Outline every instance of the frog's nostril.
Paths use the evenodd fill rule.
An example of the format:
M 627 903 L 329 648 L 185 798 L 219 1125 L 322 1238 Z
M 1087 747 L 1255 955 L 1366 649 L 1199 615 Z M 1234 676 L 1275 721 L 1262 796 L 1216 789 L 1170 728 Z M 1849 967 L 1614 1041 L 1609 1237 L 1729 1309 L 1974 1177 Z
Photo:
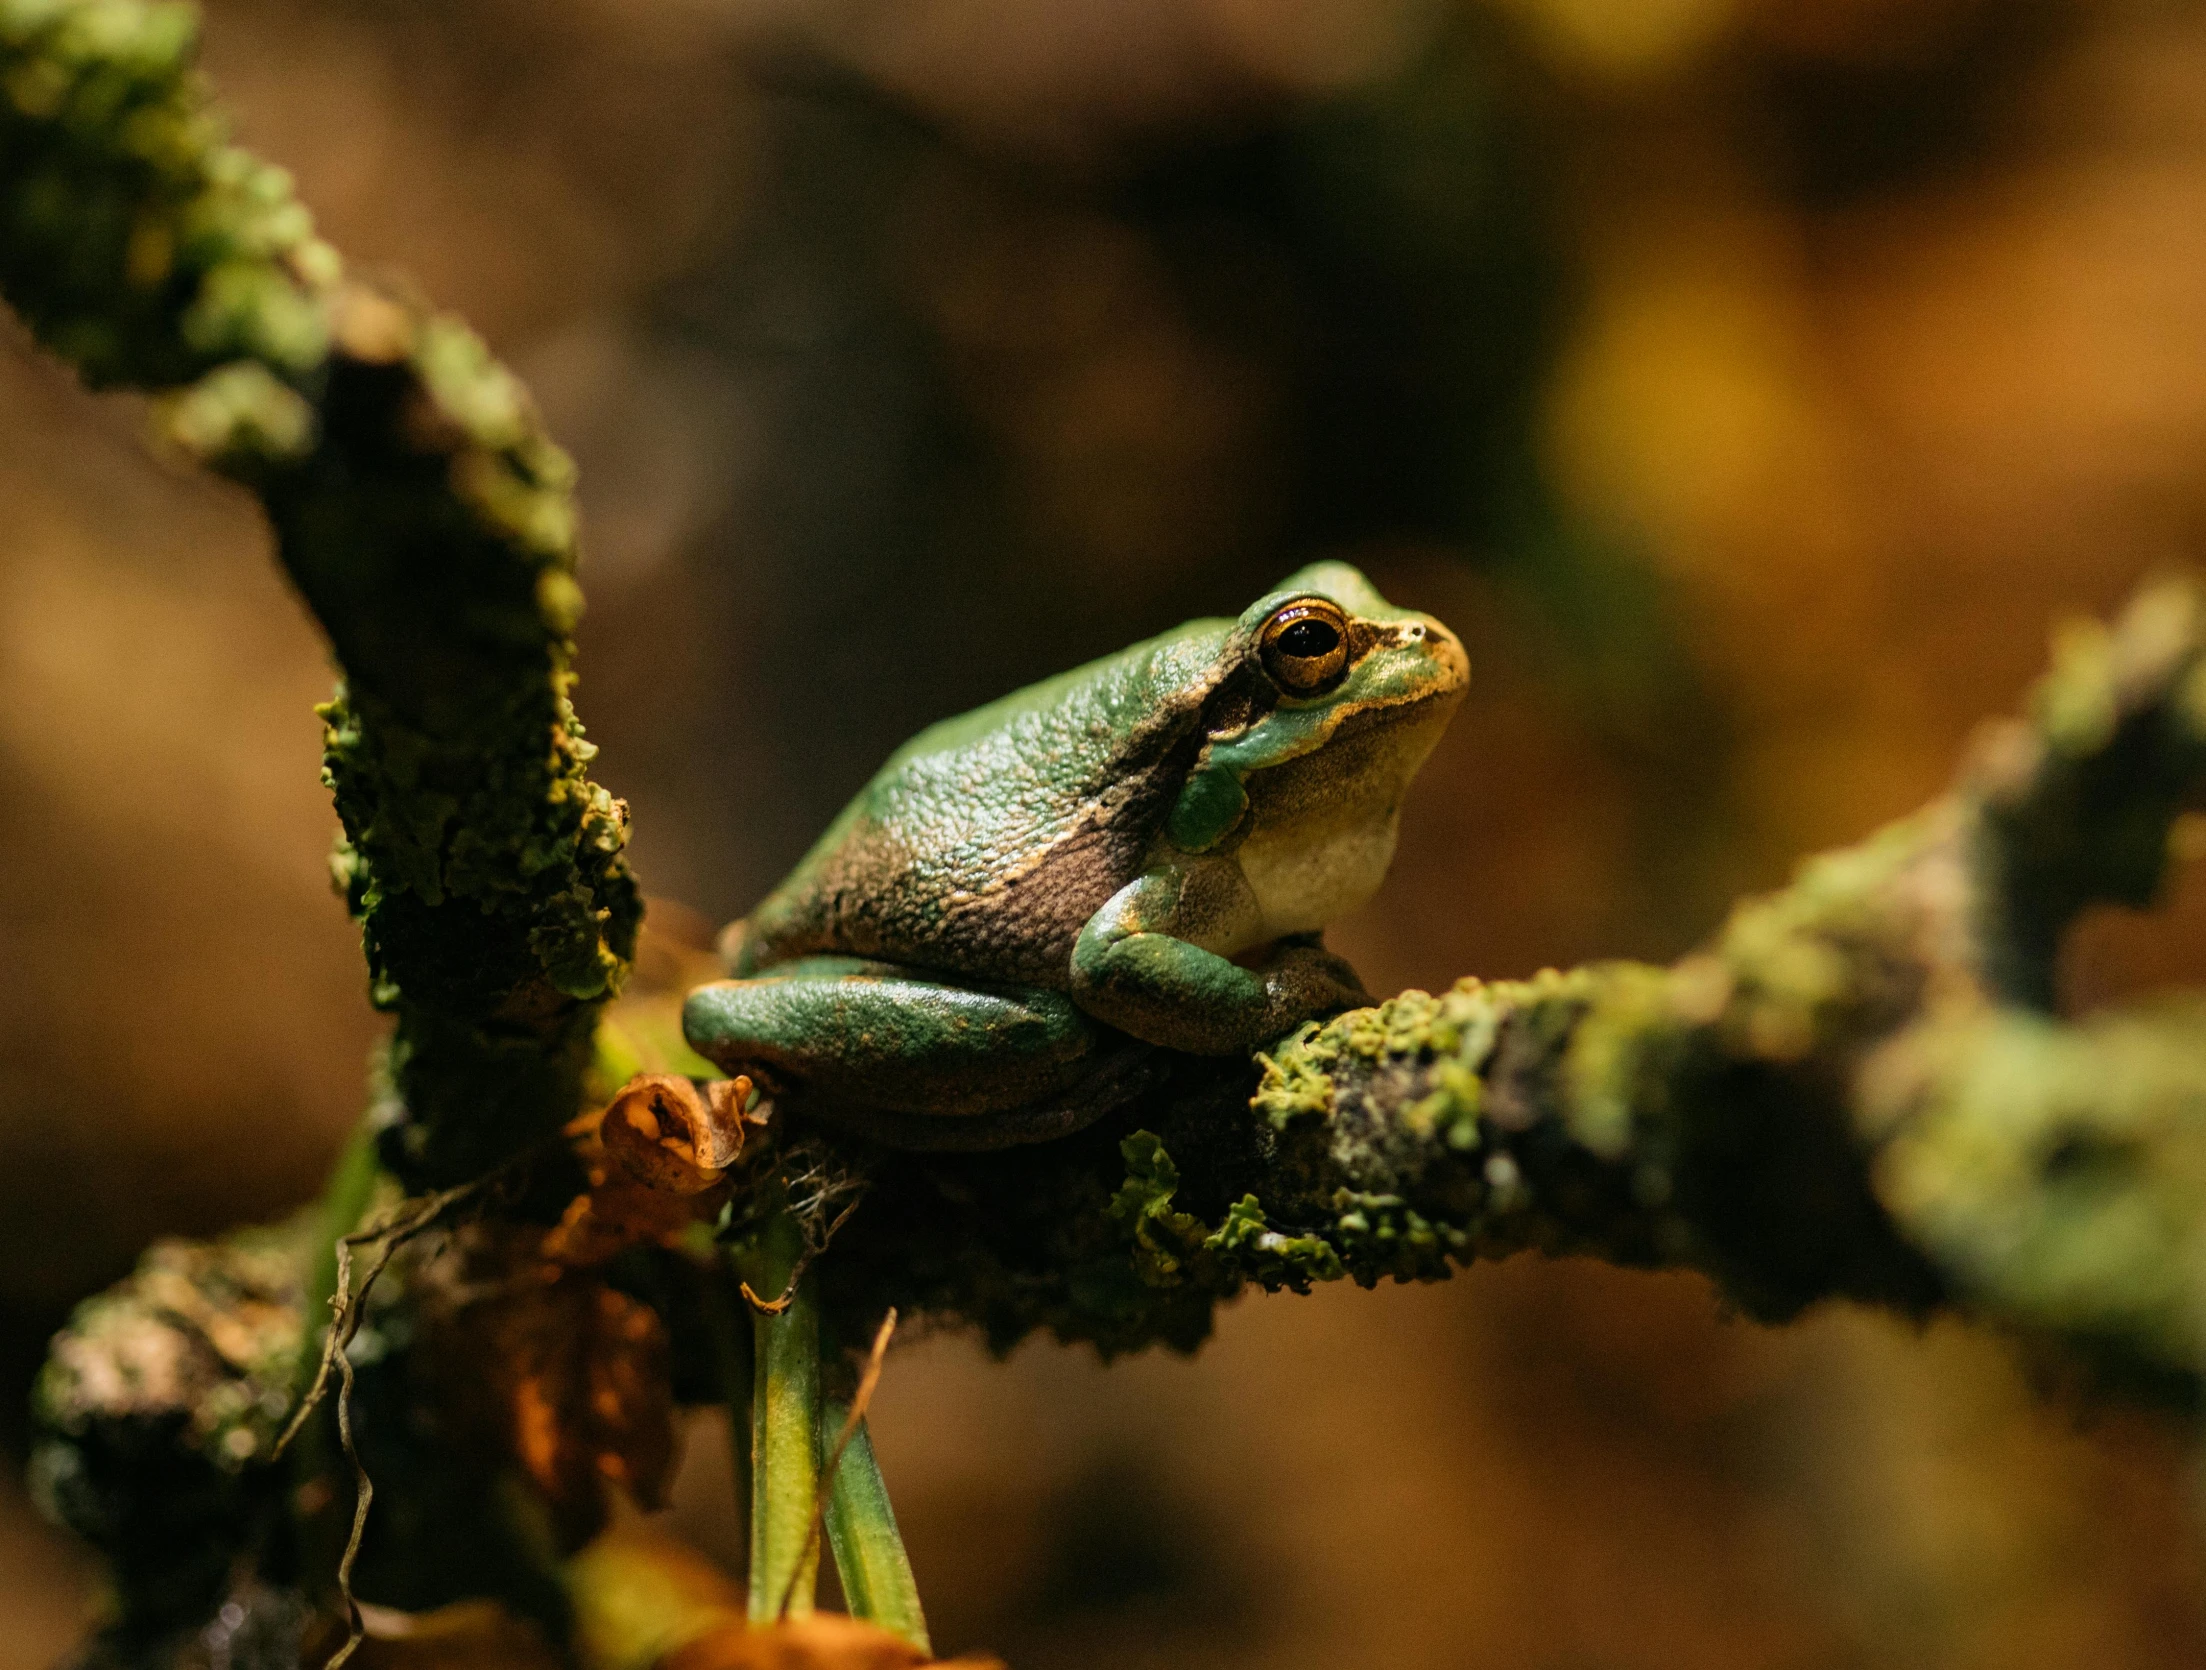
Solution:
M 1425 627 L 1421 624 L 1414 623 L 1403 627 L 1402 634 L 1405 641 L 1412 642 L 1421 641 L 1425 635 Z

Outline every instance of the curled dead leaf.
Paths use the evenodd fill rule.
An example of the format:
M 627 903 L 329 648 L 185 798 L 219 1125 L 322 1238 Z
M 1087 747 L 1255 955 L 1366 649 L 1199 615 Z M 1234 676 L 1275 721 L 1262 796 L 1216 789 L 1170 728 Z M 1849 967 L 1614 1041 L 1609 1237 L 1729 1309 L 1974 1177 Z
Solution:
M 634 1077 L 609 1103 L 599 1128 L 599 1140 L 610 1163 L 632 1181 L 682 1195 L 701 1193 L 717 1185 L 741 1152 L 753 1086 L 749 1078 L 712 1081 L 702 1090 L 680 1074 L 650 1073 Z
M 588 1268 L 640 1244 L 679 1247 L 697 1224 L 714 1218 L 732 1185 L 730 1169 L 741 1154 L 746 1128 L 766 1123 L 750 1078 L 711 1081 L 702 1088 L 678 1073 L 644 1073 L 630 1080 L 603 1109 L 582 1115 L 566 1129 L 589 1178 L 589 1188 L 570 1203 L 558 1225 L 544 1237 L 542 1256 L 568 1268 Z

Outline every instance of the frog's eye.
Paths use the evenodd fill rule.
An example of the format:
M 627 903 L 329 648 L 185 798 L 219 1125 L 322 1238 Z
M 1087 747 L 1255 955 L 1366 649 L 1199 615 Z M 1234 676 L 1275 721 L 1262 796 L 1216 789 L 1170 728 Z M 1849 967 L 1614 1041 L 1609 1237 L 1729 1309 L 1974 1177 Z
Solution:
M 1322 600 L 1304 600 L 1281 607 L 1264 625 L 1259 638 L 1260 653 L 1266 672 L 1285 693 L 1300 696 L 1318 695 L 1336 685 L 1346 672 L 1348 656 L 1346 620 L 1335 606 Z

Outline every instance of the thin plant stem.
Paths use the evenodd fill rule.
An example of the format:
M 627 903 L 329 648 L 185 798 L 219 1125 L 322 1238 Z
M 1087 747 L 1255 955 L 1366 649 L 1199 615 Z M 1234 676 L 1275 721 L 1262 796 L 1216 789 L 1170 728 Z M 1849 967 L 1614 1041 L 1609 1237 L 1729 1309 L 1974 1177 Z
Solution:
M 807 1616 L 813 1609 L 819 1551 L 811 1532 L 818 1490 L 820 1377 L 818 1311 L 811 1281 L 801 1279 L 791 1288 L 788 1278 L 803 1255 L 803 1238 L 795 1218 L 783 1213 L 762 1229 L 755 1270 L 746 1276 L 755 1291 L 787 1294 L 787 1304 L 777 1312 L 754 1307 L 753 1323 L 756 1357 L 752 1417 L 749 1616 L 754 1625 L 772 1623 L 785 1616 Z
M 863 1418 L 855 1422 L 828 1483 L 823 1523 L 850 1612 L 900 1636 L 930 1654 L 931 1644 L 912 1569 Z M 848 1419 L 848 1406 L 831 1400 L 822 1411 L 822 1433 L 840 1430 Z

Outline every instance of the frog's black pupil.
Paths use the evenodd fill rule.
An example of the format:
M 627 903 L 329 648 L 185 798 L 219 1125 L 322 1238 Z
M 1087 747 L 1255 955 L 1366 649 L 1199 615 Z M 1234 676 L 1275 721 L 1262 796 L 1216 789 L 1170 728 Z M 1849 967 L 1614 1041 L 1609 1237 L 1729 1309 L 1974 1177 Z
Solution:
M 1321 620 L 1306 618 L 1291 624 L 1282 631 L 1277 641 L 1280 649 L 1289 656 L 1299 659 L 1318 659 L 1330 654 L 1339 645 L 1339 633 L 1333 626 Z

